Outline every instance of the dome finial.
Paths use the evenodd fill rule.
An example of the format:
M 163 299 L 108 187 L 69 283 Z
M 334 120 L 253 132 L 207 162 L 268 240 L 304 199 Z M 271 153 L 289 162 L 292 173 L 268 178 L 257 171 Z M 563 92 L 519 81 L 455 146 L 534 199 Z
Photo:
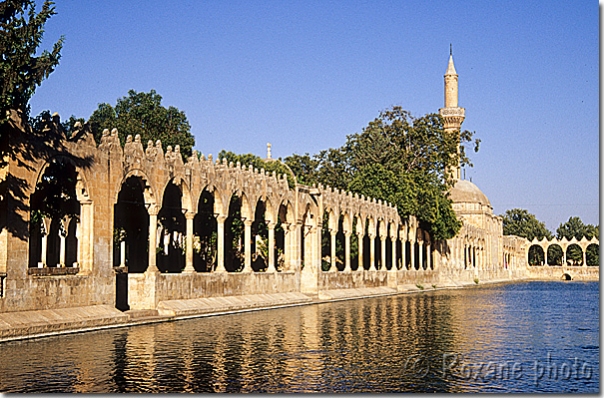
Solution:
M 450 56 L 452 56 L 452 43 L 450 43 Z

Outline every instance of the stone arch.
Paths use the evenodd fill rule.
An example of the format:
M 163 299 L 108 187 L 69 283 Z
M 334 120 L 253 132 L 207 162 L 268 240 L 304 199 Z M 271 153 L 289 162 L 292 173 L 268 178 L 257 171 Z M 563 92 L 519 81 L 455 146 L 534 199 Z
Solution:
M 215 269 L 217 258 L 217 222 L 215 214 L 215 210 L 214 187 L 206 186 L 201 192 L 199 196 L 196 214 L 193 221 L 193 248 L 194 252 L 193 259 L 193 265 L 195 270 L 199 272 L 210 272 Z
M 121 184 L 114 203 L 113 238 L 113 266 L 127 266 L 129 272 L 135 273 L 144 272 L 148 267 L 148 257 L 149 217 L 148 208 L 154 201 L 151 194 L 149 185 L 142 174 L 133 172 L 126 175 Z
M 230 196 L 230 200 L 227 215 L 224 226 L 224 266 L 227 272 L 240 272 L 244 266 L 244 229 L 241 217 L 241 197 L 235 193 Z
M 183 191 L 183 184 L 175 184 L 171 179 L 166 185 L 163 191 L 161 204 L 161 208 L 157 216 L 158 223 L 157 236 L 158 247 L 156 260 L 158 269 L 162 272 L 179 273 L 185 268 L 185 246 L 186 224 L 185 213 L 191 210 L 190 203 L 185 203 L 190 196 L 187 197 Z
M 38 267 L 55 266 L 59 267 L 70 266 L 79 267 L 81 258 L 87 258 L 92 240 L 92 202 L 85 175 L 84 170 L 80 168 L 69 155 L 58 155 L 49 159 L 40 167 L 35 184 L 29 198 L 30 212 L 29 222 L 28 261 L 29 267 Z M 89 272 L 92 266 L 87 260 L 84 269 Z M 82 230 L 86 232 L 82 239 L 78 239 Z
M 590 243 L 586 248 L 585 253 L 586 261 L 586 265 L 589 266 L 598 266 L 600 265 L 599 260 L 599 243 Z
M 267 221 L 270 222 L 272 211 L 272 207 L 269 200 L 261 198 L 258 198 L 255 205 L 254 214 L 249 220 L 251 220 L 251 240 L 250 244 L 251 256 L 251 266 L 253 271 L 257 272 L 266 270 L 269 262 L 269 241 Z
M 569 273 L 564 272 L 561 278 L 563 280 L 570 281 L 574 280 L 573 279 L 572 275 Z
M 567 246 L 565 254 L 566 261 L 567 265 L 580 266 L 584 264 L 584 251 L 578 243 L 572 243 Z
M 527 260 L 529 265 L 534 266 L 539 266 L 544 264 L 544 260 L 545 256 L 544 250 L 542 246 L 538 244 L 531 244 L 527 252 Z
M 546 253 L 547 255 L 547 265 L 552 266 L 562 266 L 563 264 L 564 251 L 560 245 L 556 243 L 551 243 L 553 244 L 548 245 Z

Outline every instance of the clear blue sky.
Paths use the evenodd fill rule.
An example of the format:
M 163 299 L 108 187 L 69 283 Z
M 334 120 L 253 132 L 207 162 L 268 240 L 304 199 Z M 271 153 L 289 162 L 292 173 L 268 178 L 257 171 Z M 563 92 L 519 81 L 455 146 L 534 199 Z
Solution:
M 33 115 L 47 108 L 67 119 L 71 115 L 88 118 L 101 102 L 113 104 L 131 89 L 147 92 L 154 88 L 163 98 L 164 106 L 176 106 L 187 114 L 200 153 L 216 155 L 221 149 L 266 156 L 266 142 L 271 142 L 274 157 L 316 152 L 343 144 L 347 135 L 360 131 L 382 110 L 399 104 L 417 116 L 436 111 L 443 106 L 443 79 L 451 42 L 459 78 L 460 106 L 467 108 L 463 128 L 474 131 L 482 141 L 480 152 L 472 155 L 474 166 L 465 173 L 489 198 L 497 215 L 516 207 L 528 209 L 552 231 L 571 216 L 579 216 L 586 223 L 599 224 L 599 5 L 593 1 L 325 1 L 127 1 L 57 0 L 56 13 L 46 25 L 45 49 L 62 35 L 66 37 L 60 66 L 37 91 L 31 103 Z

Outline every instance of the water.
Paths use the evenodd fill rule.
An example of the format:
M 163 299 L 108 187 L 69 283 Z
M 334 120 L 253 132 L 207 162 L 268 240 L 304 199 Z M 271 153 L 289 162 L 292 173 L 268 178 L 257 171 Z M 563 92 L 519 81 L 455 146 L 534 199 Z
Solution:
M 0 344 L 0 392 L 400 392 L 599 392 L 599 284 L 594 282 L 530 282 L 358 300 L 229 315 Z

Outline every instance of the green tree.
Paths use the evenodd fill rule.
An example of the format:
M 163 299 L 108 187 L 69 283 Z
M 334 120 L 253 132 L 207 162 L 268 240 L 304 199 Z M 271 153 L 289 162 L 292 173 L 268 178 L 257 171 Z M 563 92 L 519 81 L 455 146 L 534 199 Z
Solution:
M 553 237 L 552 233 L 547 229 L 544 223 L 538 220 L 535 216 L 524 209 L 515 208 L 507 211 L 503 216 L 503 235 L 513 235 L 523 237 L 530 241 L 534 239 L 541 240 L 544 238 L 551 240 Z M 543 250 L 539 247 L 531 247 L 529 250 L 529 264 L 534 265 L 539 265 L 544 263 L 545 257 Z
M 166 108 L 161 104 L 162 98 L 154 89 L 147 93 L 130 90 L 127 97 L 123 97 L 118 99 L 115 107 L 102 102 L 89 118 L 90 125 L 95 138 L 99 143 L 103 130 L 117 128 L 120 133 L 120 138 L 123 146 L 126 135 L 140 135 L 142 142 L 161 140 L 164 150 L 169 144 L 173 147 L 180 145 L 181 154 L 186 157 L 191 155 L 194 144 L 194 138 L 190 131 L 190 126 L 185 113 L 172 106 Z
M 536 216 L 524 209 L 514 208 L 516 209 L 507 210 L 503 216 L 503 235 L 513 235 L 523 237 L 530 241 L 534 239 L 541 240 L 545 237 L 546 239 L 551 240 L 553 237 L 552 233 L 546 228 L 545 224 L 537 219 Z
M 52 50 L 39 50 L 43 37 L 45 23 L 56 12 L 52 1 L 45 1 L 37 14 L 35 2 L 30 0 L 7 0 L 0 3 L 0 48 L 2 52 L 0 65 L 0 167 L 4 167 L 12 161 L 24 168 L 32 170 L 31 163 L 41 159 L 45 160 L 58 155 L 65 154 L 63 143 L 63 129 L 58 118 L 45 111 L 35 118 L 30 118 L 30 107 L 29 103 L 37 88 L 54 70 L 59 63 L 63 41 L 63 36 L 52 46 Z M 9 171 L 5 173 L 0 181 L 0 230 L 7 229 L 12 235 L 22 239 L 27 239 L 29 232 L 27 219 L 23 216 L 31 209 L 27 206 L 29 182 Z M 87 167 L 92 160 L 68 155 L 70 164 L 79 167 Z M 71 201 L 71 197 L 62 196 L 64 202 Z M 37 215 L 31 214 L 31 219 L 35 220 Z M 61 175 L 68 181 L 69 177 Z
M 582 220 L 578 217 L 574 216 L 569 218 L 568 222 L 561 223 L 556 231 L 556 237 L 559 239 L 565 238 L 570 241 L 573 237 L 580 241 L 584 237 L 589 240 L 595 237 L 599 239 L 599 225 L 595 226 L 591 224 L 584 224 Z M 580 247 L 575 245 L 571 245 L 567 250 L 566 258 L 579 263 L 584 258 Z M 586 262 L 591 265 L 599 264 L 599 254 L 597 248 L 594 246 L 589 246 L 586 252 Z
M 471 165 L 464 146 L 472 141 L 474 133 L 467 131 L 451 134 L 445 133 L 442 118 L 435 113 L 415 118 L 398 105 L 382 112 L 360 133 L 349 135 L 345 144 L 340 148 L 322 151 L 313 157 L 295 155 L 285 158 L 285 162 L 294 170 L 307 171 L 304 183 L 319 183 L 384 200 L 396 205 L 401 217 L 415 215 L 420 221 L 422 228 L 429 231 L 436 240 L 449 239 L 457 233 L 461 225 L 452 208 L 447 192 L 453 181 L 445 170 L 456 164 Z M 474 140 L 474 150 L 478 150 L 480 140 Z M 457 143 L 461 142 L 461 151 L 457 152 Z

